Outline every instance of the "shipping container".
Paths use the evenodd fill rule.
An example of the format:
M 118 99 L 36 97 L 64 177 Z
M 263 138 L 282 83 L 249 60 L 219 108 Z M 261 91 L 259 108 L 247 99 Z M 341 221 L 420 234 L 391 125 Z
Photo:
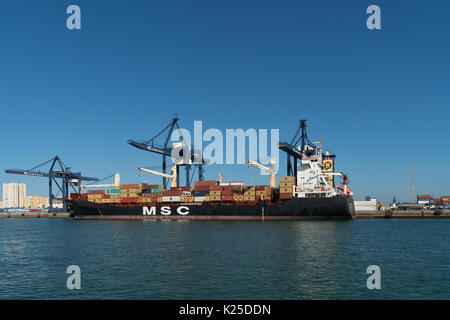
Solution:
M 221 201 L 221 196 L 219 195 L 210 195 L 210 201 Z
M 217 185 L 218 185 L 218 181 L 208 180 L 210 181 L 207 180 L 203 181 L 195 181 L 194 183 L 194 187 L 210 186 Z
M 88 193 L 90 195 L 97 194 L 101 194 L 99 195 L 104 194 L 107 192 L 104 190 L 89 190 Z
M 181 200 L 181 196 L 163 196 L 162 198 L 162 202 L 180 202 Z
M 152 185 L 148 185 L 147 184 L 146 189 L 164 189 L 164 186 L 162 185 L 158 185 L 154 184 Z
M 191 191 L 191 187 L 187 186 L 182 186 L 180 187 L 171 187 L 170 190 L 173 191 Z
M 209 194 L 209 191 L 195 191 L 194 194 L 194 196 L 201 196 L 201 197 Z
M 294 186 L 296 184 L 289 182 L 280 182 L 279 187 L 282 188 L 290 188 Z
M 218 190 L 217 190 L 213 190 L 215 191 L 210 191 L 210 196 L 219 196 L 220 198 L 222 191 Z
M 222 187 L 217 185 L 213 185 L 215 186 L 210 186 L 210 191 L 221 191 L 222 189 Z
M 280 193 L 291 193 L 292 195 L 293 191 L 293 187 L 289 187 L 291 188 L 280 188 Z
M 209 192 L 210 188 L 210 186 L 196 186 L 194 189 L 194 191 L 198 192 L 202 192 L 207 191 Z
M 181 196 L 182 192 L 181 191 L 173 190 L 166 190 L 162 192 L 162 196 L 164 197 L 169 196 Z
M 137 202 L 138 197 L 122 197 L 120 200 L 121 203 L 130 203 Z
M 222 195 L 222 198 L 221 196 L 222 201 L 232 201 L 234 200 L 232 195 Z
M 195 202 L 204 202 L 205 200 L 205 196 L 195 196 L 194 199 Z
M 134 184 L 122 184 L 120 187 L 120 189 L 144 189 L 148 188 L 147 184 L 143 183 L 138 183 Z
M 295 176 L 280 176 L 280 183 L 283 182 L 291 182 L 295 183 Z
M 293 198 L 293 193 L 281 193 L 280 191 L 280 199 L 289 199 Z
M 162 193 L 145 193 L 141 195 L 143 196 L 141 197 L 145 197 L 152 198 L 162 196 Z
M 221 181 L 220 186 L 230 186 L 239 187 L 243 188 L 245 185 L 246 184 L 242 181 L 234 181 L 230 182 L 222 182 Z

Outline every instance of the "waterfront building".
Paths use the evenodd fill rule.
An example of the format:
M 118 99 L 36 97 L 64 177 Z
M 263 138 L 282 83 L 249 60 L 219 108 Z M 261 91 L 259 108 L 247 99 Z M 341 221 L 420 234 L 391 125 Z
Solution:
M 12 208 L 25 207 L 26 203 L 26 185 L 17 183 L 3 183 L 3 208 Z

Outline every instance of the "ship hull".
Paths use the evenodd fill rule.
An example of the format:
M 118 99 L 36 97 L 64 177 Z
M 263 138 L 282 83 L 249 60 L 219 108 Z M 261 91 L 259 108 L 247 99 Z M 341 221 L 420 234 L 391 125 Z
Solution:
M 339 196 L 330 198 L 293 198 L 281 204 L 276 204 L 260 202 L 253 204 L 183 204 L 158 203 L 153 205 L 131 205 L 127 206 L 123 205 L 100 204 L 79 200 L 67 200 L 67 204 L 73 218 L 99 219 L 175 219 L 198 220 L 290 220 L 313 219 L 353 219 L 355 214 L 353 199 Z

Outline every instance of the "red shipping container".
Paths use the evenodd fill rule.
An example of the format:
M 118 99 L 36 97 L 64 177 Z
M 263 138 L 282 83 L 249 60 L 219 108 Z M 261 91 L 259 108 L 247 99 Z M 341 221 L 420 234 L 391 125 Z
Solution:
M 218 181 L 214 181 L 211 180 L 207 181 L 195 181 L 194 184 L 195 187 L 208 186 L 218 185 Z
M 238 192 L 242 191 L 242 187 L 240 186 L 236 186 L 233 185 L 229 186 L 224 186 L 222 187 L 224 191 L 240 191 Z
M 293 198 L 293 194 L 291 193 L 280 193 L 280 199 L 288 199 Z
M 106 191 L 104 190 L 90 190 L 89 189 L 88 194 L 105 194 Z
M 136 197 L 124 197 L 126 198 L 121 198 L 120 201 L 122 203 L 128 203 L 137 202 L 138 198 Z
M 197 191 L 210 191 L 210 186 L 196 186 L 194 190 Z
M 147 184 L 146 189 L 158 189 L 162 187 L 161 185 L 148 185 Z
M 212 185 L 214 186 L 210 186 L 210 191 L 221 191 L 222 189 L 223 188 L 217 185 Z
M 109 195 L 102 195 L 102 199 L 109 199 L 112 197 Z
M 122 184 L 120 187 L 120 189 L 136 189 L 147 188 L 147 184 L 143 183 L 137 183 L 133 184 Z
M 183 186 L 181 187 L 171 187 L 170 190 L 173 191 L 191 191 L 191 188 L 187 186 Z
M 233 201 L 233 196 L 231 195 L 222 195 L 222 201 Z
M 182 191 L 172 190 L 167 190 L 162 192 L 162 196 L 181 196 Z
M 145 193 L 141 195 L 143 196 L 141 197 L 148 198 L 156 198 L 162 195 L 161 193 Z

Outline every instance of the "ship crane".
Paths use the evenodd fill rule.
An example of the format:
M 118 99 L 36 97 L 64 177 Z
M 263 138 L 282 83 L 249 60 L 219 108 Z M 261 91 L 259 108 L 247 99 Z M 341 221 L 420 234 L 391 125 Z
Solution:
M 352 190 L 348 187 L 348 177 L 346 174 L 337 172 L 324 172 L 321 174 L 325 175 L 329 175 L 340 176 L 343 178 L 343 182 L 340 186 L 336 187 L 343 192 L 345 196 L 352 196 L 353 194 Z
M 270 187 L 272 188 L 276 188 L 276 166 L 275 159 L 276 158 L 272 157 L 270 163 L 270 168 L 262 165 L 257 162 L 252 160 L 248 160 L 247 163 L 248 166 L 252 165 L 256 167 L 269 173 L 270 175 Z
M 71 187 L 74 192 L 81 193 L 81 181 L 99 181 L 98 178 L 82 176 L 81 172 L 72 172 L 70 167 L 67 167 L 57 155 L 55 157 L 43 163 L 28 170 L 18 169 L 6 169 L 4 173 L 11 174 L 16 174 L 37 177 L 44 177 L 49 179 L 49 212 L 53 212 L 58 211 L 53 208 L 53 200 L 61 200 L 63 203 L 63 211 L 67 212 L 67 206 L 65 200 L 69 198 L 69 191 Z M 53 194 L 54 183 L 61 194 L 61 197 L 58 197 Z M 41 168 L 49 164 L 51 168 L 47 171 Z M 61 179 L 59 183 L 58 183 L 57 179 Z
M 178 186 L 177 181 L 177 166 L 178 165 L 174 164 L 171 169 L 171 173 L 170 175 L 168 174 L 162 173 L 152 170 L 144 168 L 139 168 L 137 169 L 145 172 L 163 177 L 171 180 L 171 187 L 176 187 Z
M 139 149 L 151 152 L 156 153 L 162 156 L 162 173 L 166 174 L 166 158 L 169 157 L 175 158 L 176 170 L 178 173 L 178 166 L 184 166 L 186 173 L 186 185 L 190 186 L 193 179 L 191 177 L 190 172 L 192 164 L 198 171 L 198 180 L 204 180 L 203 172 L 204 173 L 203 165 L 209 163 L 209 160 L 202 157 L 201 151 L 192 149 L 192 146 L 186 144 L 178 123 L 179 118 L 175 115 L 171 122 L 161 131 L 157 135 L 146 141 L 141 141 L 132 139 L 128 139 L 127 143 Z M 172 133 L 175 128 L 178 130 L 182 143 L 175 143 L 169 146 L 169 141 L 171 137 Z M 167 133 L 164 144 L 157 144 L 155 140 L 164 133 Z M 163 176 L 163 185 L 167 187 L 166 178 L 168 177 Z M 177 184 L 179 181 L 177 178 Z
M 81 185 L 81 190 L 83 190 L 83 191 L 87 188 L 100 188 L 109 187 L 113 187 L 117 189 L 120 188 L 120 173 L 117 173 L 113 175 L 114 177 L 114 184 L 106 184 L 88 185 Z M 105 178 L 100 181 L 105 180 L 113 176 L 109 176 Z

